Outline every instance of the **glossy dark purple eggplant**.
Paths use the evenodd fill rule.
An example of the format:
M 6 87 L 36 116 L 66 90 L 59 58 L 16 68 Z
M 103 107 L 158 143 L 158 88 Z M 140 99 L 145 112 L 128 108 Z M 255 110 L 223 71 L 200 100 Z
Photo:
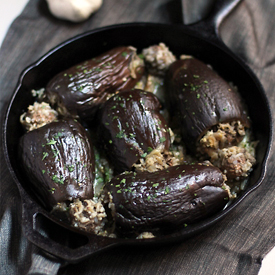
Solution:
M 130 169 L 141 157 L 145 157 L 150 151 L 157 148 L 158 146 L 163 145 L 164 149 L 168 150 L 170 145 L 170 136 L 166 121 L 160 112 L 161 105 L 158 99 L 154 94 L 136 89 L 135 90 L 125 91 L 119 93 L 109 99 L 101 108 L 98 115 L 98 124 L 99 122 L 98 133 L 99 141 L 106 152 L 117 173 L 120 173 Z
M 143 62 L 136 54 L 136 49 L 132 47 L 117 47 L 96 57 L 73 66 L 70 68 L 57 74 L 47 85 L 46 90 L 46 94 L 53 106 L 56 102 L 59 106 L 59 109 L 65 114 L 71 115 L 75 117 L 77 116 L 87 120 L 92 120 L 96 111 L 98 106 L 105 101 L 109 95 L 118 91 L 133 88 L 137 81 L 139 81 L 144 71 Z
M 115 221 L 117 229 L 124 234 L 147 232 L 145 231 L 156 232 L 171 231 L 198 221 L 220 211 L 226 204 L 229 198 L 229 194 L 224 185 L 224 179 L 220 170 L 216 167 L 198 164 L 192 165 L 180 165 L 152 173 L 148 172 L 137 173 L 133 172 L 127 172 L 113 178 L 106 186 L 112 194 L 113 200 L 115 207 Z
M 72 119 L 68 119 L 55 122 L 53 122 L 42 127 L 26 133 L 21 137 L 19 145 L 19 158 L 24 171 L 29 180 L 31 186 L 44 205 L 50 208 L 61 202 L 69 201 L 75 198 L 93 198 L 93 186 L 95 166 L 93 147 L 85 129 L 76 121 Z
M 189 58 L 178 60 L 171 64 L 166 77 L 167 93 L 167 100 L 171 114 L 179 120 L 180 128 L 183 138 L 186 144 L 191 150 L 195 151 L 196 143 L 207 131 L 220 123 L 235 121 L 241 121 L 245 127 L 249 127 L 250 123 L 241 98 L 237 91 L 231 86 L 210 67 L 196 58 Z

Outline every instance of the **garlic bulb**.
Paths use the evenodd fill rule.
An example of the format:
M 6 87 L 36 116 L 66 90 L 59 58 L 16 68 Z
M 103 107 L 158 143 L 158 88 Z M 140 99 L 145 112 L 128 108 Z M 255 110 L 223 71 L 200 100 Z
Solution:
M 63 19 L 68 20 L 74 22 L 80 22 L 86 20 L 91 14 L 95 12 L 101 7 L 103 0 L 47 0 L 48 5 L 49 9 L 54 16 L 60 19 Z

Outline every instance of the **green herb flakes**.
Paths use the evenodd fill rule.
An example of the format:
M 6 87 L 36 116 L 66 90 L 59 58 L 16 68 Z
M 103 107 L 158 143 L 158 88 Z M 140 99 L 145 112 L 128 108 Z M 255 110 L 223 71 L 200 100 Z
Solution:
M 147 155 L 147 153 L 145 153 L 140 156 L 143 158 L 145 158 Z
M 165 189 L 165 194 L 169 194 L 170 192 L 170 190 L 168 186 L 166 186 Z
M 74 170 L 74 165 L 72 165 L 68 166 L 68 168 L 69 172 L 73 172 Z
M 52 188 L 48 191 L 51 192 L 53 194 L 54 193 L 56 189 L 54 188 Z
M 118 138 L 123 138 L 124 137 L 125 139 L 125 135 L 124 130 L 122 130 L 115 136 Z
M 53 145 L 57 143 L 57 141 L 52 139 L 53 140 L 51 140 L 46 144 L 49 145 Z
M 43 152 L 43 156 L 42 160 L 44 160 L 49 154 L 47 152 Z
M 63 178 L 59 178 L 57 175 L 53 175 L 52 180 L 56 183 L 60 184 L 64 184 L 64 179 Z

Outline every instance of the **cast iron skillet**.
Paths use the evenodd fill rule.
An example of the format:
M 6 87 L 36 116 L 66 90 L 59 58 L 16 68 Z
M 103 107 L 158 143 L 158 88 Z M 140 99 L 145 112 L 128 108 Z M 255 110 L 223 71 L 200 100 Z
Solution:
M 18 187 L 22 198 L 22 224 L 26 237 L 34 244 L 43 250 L 68 262 L 75 263 L 97 252 L 115 245 L 130 244 L 155 244 L 183 240 L 201 232 L 213 225 L 224 217 L 261 184 L 265 175 L 267 157 L 269 153 L 272 134 L 271 112 L 262 86 L 247 65 L 230 51 L 219 38 L 218 29 L 222 20 L 240 1 L 236 0 L 218 0 L 210 16 L 205 20 L 188 26 L 148 23 L 136 23 L 116 25 L 90 31 L 72 38 L 59 45 L 23 71 L 7 110 L 4 125 L 4 153 L 10 172 Z M 23 130 L 19 123 L 19 117 L 33 101 L 30 91 L 46 86 L 47 82 L 57 73 L 77 63 L 96 56 L 103 52 L 120 45 L 131 45 L 136 47 L 140 50 L 145 47 L 159 43 L 164 42 L 176 54 L 190 54 L 207 63 L 211 64 L 218 73 L 227 80 L 232 82 L 237 86 L 248 107 L 251 118 L 256 139 L 260 141 L 257 151 L 257 164 L 250 177 L 248 188 L 229 206 L 217 214 L 199 223 L 187 227 L 172 234 L 159 238 L 143 240 L 131 240 L 107 238 L 81 232 L 60 222 L 51 216 L 36 198 L 28 186 L 28 182 L 24 177 L 17 160 L 17 146 L 19 138 L 23 134 Z

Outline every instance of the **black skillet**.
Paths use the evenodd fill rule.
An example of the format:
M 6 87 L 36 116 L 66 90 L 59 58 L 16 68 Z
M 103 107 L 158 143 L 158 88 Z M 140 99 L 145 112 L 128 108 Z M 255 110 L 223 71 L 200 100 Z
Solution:
M 205 230 L 223 218 L 245 198 L 261 184 L 265 175 L 266 163 L 270 149 L 272 133 L 272 124 L 269 106 L 264 92 L 261 85 L 248 66 L 227 48 L 218 36 L 218 29 L 223 19 L 241 0 L 218 0 L 207 19 L 188 26 L 148 23 L 136 23 L 116 25 L 90 31 L 72 38 L 61 44 L 46 54 L 33 64 L 23 71 L 7 110 L 4 125 L 4 153 L 10 172 L 18 187 L 22 198 L 22 226 L 28 240 L 43 250 L 68 262 L 75 263 L 95 253 L 112 246 L 129 244 L 133 245 L 166 243 L 186 239 Z M 19 117 L 29 104 L 34 103 L 30 91 L 34 89 L 38 89 L 46 86 L 47 82 L 57 73 L 75 64 L 96 56 L 103 52 L 120 45 L 131 45 L 141 49 L 163 41 L 176 55 L 185 54 L 192 55 L 211 65 L 222 77 L 238 86 L 240 92 L 248 107 L 256 139 L 260 141 L 257 150 L 257 164 L 250 177 L 248 187 L 232 204 L 217 214 L 201 222 L 187 227 L 172 234 L 153 239 L 141 240 L 135 240 L 115 239 L 97 236 L 78 231 L 60 222 L 51 216 L 36 198 L 35 194 L 31 191 L 27 181 L 24 177 L 17 160 L 17 146 L 19 138 L 24 132 L 19 124 Z

